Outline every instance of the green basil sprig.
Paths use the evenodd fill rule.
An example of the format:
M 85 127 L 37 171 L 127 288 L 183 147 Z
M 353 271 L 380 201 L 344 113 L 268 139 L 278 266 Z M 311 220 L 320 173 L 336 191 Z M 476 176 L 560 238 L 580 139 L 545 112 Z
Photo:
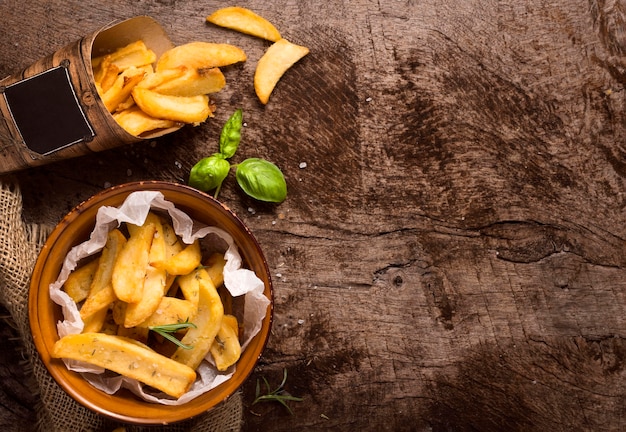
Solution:
M 217 198 L 222 184 L 230 171 L 231 165 L 228 160 L 234 156 L 239 146 L 241 139 L 241 131 L 243 123 L 243 111 L 239 108 L 229 118 L 222 128 L 219 141 L 219 152 L 198 161 L 192 168 L 190 172 L 188 184 L 193 187 L 206 192 L 215 190 L 214 197 Z M 283 173 L 276 165 L 264 159 L 258 158 L 249 158 L 236 165 L 236 179 L 239 185 L 245 193 L 255 199 L 267 202 L 280 203 L 286 199 L 287 187 Z
M 237 150 L 241 139 L 241 130 L 243 122 L 243 116 L 242 109 L 237 109 L 230 117 L 224 125 L 220 134 L 219 147 L 220 154 L 226 159 L 232 158 Z
M 238 183 L 245 193 L 254 198 L 261 201 L 274 202 L 278 203 L 285 200 L 287 192 L 287 187 L 286 182 L 279 168 L 274 164 L 266 160 L 258 158 L 250 158 L 237 165 L 236 174 L 236 178 Z

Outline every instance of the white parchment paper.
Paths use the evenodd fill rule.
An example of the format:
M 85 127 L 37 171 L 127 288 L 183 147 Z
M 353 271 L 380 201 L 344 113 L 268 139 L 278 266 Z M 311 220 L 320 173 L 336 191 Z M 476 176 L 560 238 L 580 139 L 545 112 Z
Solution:
M 72 248 L 67 255 L 57 280 L 49 286 L 51 299 L 62 308 L 64 319 L 57 324 L 59 337 L 82 332 L 84 325 L 75 302 L 61 289 L 71 271 L 75 269 L 80 260 L 101 251 L 106 243 L 108 232 L 124 223 L 142 225 L 151 209 L 166 211 L 171 218 L 174 230 L 184 243 L 189 244 L 196 240 L 212 234 L 216 235 L 226 243 L 224 275 L 224 284 L 233 297 L 244 296 L 244 333 L 242 343 L 242 352 L 261 327 L 270 301 L 264 294 L 264 284 L 253 271 L 242 267 L 242 259 L 231 236 L 220 228 L 202 225 L 195 221 L 164 198 L 163 193 L 156 191 L 139 191 L 130 194 L 120 207 L 103 206 L 97 212 L 95 226 L 88 240 Z M 197 370 L 197 378 L 191 389 L 177 401 L 163 394 L 151 394 L 144 391 L 143 385 L 135 380 L 120 376 L 111 376 L 100 369 L 80 362 L 66 361 L 68 368 L 82 374 L 92 385 L 109 394 L 113 394 L 122 388 L 126 388 L 145 400 L 170 405 L 178 405 L 189 401 L 229 379 L 235 371 L 236 364 L 224 372 L 219 372 L 212 363 L 209 353 Z

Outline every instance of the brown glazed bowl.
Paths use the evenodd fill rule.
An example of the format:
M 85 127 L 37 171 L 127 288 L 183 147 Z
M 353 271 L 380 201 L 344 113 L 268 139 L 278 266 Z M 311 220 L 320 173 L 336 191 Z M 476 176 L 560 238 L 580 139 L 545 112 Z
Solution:
M 99 193 L 77 206 L 54 229 L 41 251 L 34 269 L 30 286 L 29 305 L 30 324 L 34 342 L 43 362 L 52 376 L 63 389 L 80 404 L 102 415 L 123 422 L 146 425 L 169 424 L 196 416 L 214 407 L 224 401 L 236 391 L 250 375 L 263 351 L 269 336 L 273 313 L 273 292 L 268 266 L 258 242 L 238 217 L 226 207 L 206 194 L 184 185 L 157 181 L 146 181 L 114 186 Z M 87 239 L 94 226 L 97 209 L 103 205 L 118 207 L 130 193 L 140 190 L 154 190 L 162 192 L 165 198 L 198 222 L 219 227 L 230 234 L 237 245 L 245 266 L 255 272 L 265 285 L 264 293 L 271 301 L 261 329 L 244 351 L 237 364 L 236 372 L 228 381 L 182 405 L 174 406 L 145 402 L 123 389 L 114 395 L 108 395 L 92 386 L 78 374 L 69 370 L 60 359 L 53 359 L 50 354 L 58 338 L 56 324 L 62 317 L 61 308 L 50 299 L 48 286 L 57 279 L 65 257 L 71 248 Z

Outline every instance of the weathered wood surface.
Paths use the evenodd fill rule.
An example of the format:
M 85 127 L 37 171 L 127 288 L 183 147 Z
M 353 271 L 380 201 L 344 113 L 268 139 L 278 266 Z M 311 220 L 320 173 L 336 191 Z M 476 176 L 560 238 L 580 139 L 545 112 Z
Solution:
M 227 71 L 228 88 L 216 97 L 219 110 L 213 121 L 159 140 L 30 170 L 17 176 L 25 194 L 25 215 L 30 221 L 56 223 L 72 206 L 108 185 L 142 179 L 184 180 L 195 160 L 214 151 L 220 126 L 234 108 L 243 106 L 247 125 L 238 157 L 263 156 L 277 163 L 288 177 L 289 199 L 279 206 L 262 206 L 243 197 L 231 179 L 219 196 L 251 226 L 267 254 L 275 284 L 275 319 L 271 340 L 257 370 L 244 387 L 245 430 L 526 430 L 624 430 L 626 426 L 626 272 L 625 239 L 626 115 L 626 4 L 623 0 L 493 1 L 433 0 L 417 1 L 242 2 L 273 21 L 287 38 L 310 47 L 312 53 L 285 76 L 265 108 L 255 100 L 252 87 L 254 64 L 268 44 L 206 25 L 202 19 L 222 2 L 172 1 L 101 2 L 52 0 L 38 3 L 0 0 L 0 75 L 8 74 L 113 20 L 146 13 L 161 22 L 175 43 L 197 40 L 227 40 L 245 48 L 251 60 Z M 265 377 L 276 385 L 288 369 L 287 390 L 305 400 L 291 404 L 293 416 L 277 404 L 251 405 L 256 380 Z M 31 404 L 23 393 L 10 393 L 11 386 L 3 386 L 1 399 L 20 399 L 3 407 L 3 424 L 24 422 Z

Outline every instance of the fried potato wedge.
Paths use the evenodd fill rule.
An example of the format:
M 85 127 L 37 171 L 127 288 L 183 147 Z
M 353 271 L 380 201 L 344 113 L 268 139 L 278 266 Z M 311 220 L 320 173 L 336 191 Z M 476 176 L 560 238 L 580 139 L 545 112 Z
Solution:
M 127 303 L 136 303 L 140 301 L 143 295 L 143 285 L 149 263 L 149 254 L 156 228 L 154 224 L 144 224 L 139 230 L 131 235 L 122 249 L 115 263 L 113 270 L 111 283 L 117 298 Z
M 141 69 L 132 67 L 128 69 L 117 76 L 115 81 L 112 86 L 101 95 L 101 97 L 107 109 L 111 113 L 115 111 L 119 105 L 126 101 L 126 99 L 130 96 L 133 89 L 145 76 L 145 71 Z
M 281 39 L 281 35 L 274 25 L 264 18 L 249 9 L 234 6 L 220 9 L 210 15 L 205 19 L 210 23 L 274 42 Z
M 157 59 L 156 53 L 147 47 L 144 41 L 138 40 L 116 50 L 112 53 L 92 59 L 92 67 L 96 68 L 103 64 L 106 61 L 117 66 L 121 70 L 131 67 L 138 67 L 153 64 Z
M 105 323 L 108 311 L 106 308 L 93 314 L 84 320 L 84 325 L 82 333 L 97 332 L 101 331 Z
M 279 80 L 290 67 L 309 53 L 309 48 L 294 44 L 285 39 L 280 39 L 269 47 L 258 62 L 255 72 L 254 79 L 254 85 L 255 91 L 261 103 L 267 104 L 270 96 Z
M 219 68 L 212 68 L 208 69 L 188 69 L 180 76 L 158 85 L 152 89 L 156 92 L 167 95 L 190 97 L 191 96 L 204 95 L 219 92 L 226 84 L 225 77 Z
M 201 264 L 202 255 L 199 241 L 197 240 L 191 244 L 186 246 L 179 252 L 177 254 L 166 260 L 163 266 L 167 273 L 173 275 L 185 275 L 191 272 Z
M 191 349 L 178 348 L 171 358 L 186 365 L 195 370 L 209 352 L 214 340 L 220 329 L 224 312 L 222 303 L 215 287 L 206 271 L 201 269 L 197 272 L 199 284 L 199 302 L 197 314 L 193 321 L 196 326 L 195 328 L 190 328 L 183 337 L 181 341 L 184 345 L 191 346 Z
M 199 285 L 199 279 L 198 274 L 199 268 L 189 273 L 181 276 L 178 279 L 178 284 L 181 292 L 184 298 L 197 310 L 199 303 L 199 294 L 200 290 Z
M 101 94 L 105 92 L 111 88 L 117 79 L 121 71 L 117 65 L 111 63 L 109 58 L 107 57 L 100 67 L 98 71 L 95 76 L 95 81 L 100 87 Z
M 140 136 L 147 133 L 163 129 L 170 129 L 183 127 L 184 123 L 171 120 L 154 118 L 142 111 L 138 106 L 136 106 L 114 113 L 113 117 L 117 122 L 125 131 L 134 136 Z
M 117 299 L 113 290 L 111 283 L 113 271 L 116 261 L 127 241 L 124 235 L 117 229 L 113 229 L 107 235 L 107 240 L 105 245 L 97 262 L 98 266 L 93 278 L 88 296 L 80 310 L 81 319 L 85 320 L 94 314 L 106 308 Z
M 166 286 L 166 273 L 164 269 L 159 269 L 148 265 L 145 281 L 144 281 L 142 298 L 139 302 L 127 304 L 124 321 L 124 327 L 129 328 L 137 326 L 151 316 L 158 308 L 164 295 Z
M 237 63 L 246 61 L 247 57 L 244 51 L 240 48 L 233 45 L 221 43 L 202 42 L 198 41 L 177 46 L 166 51 L 159 57 L 155 69 L 157 72 L 184 66 L 191 69 L 206 69 L 231 65 Z
M 189 388 L 197 377 L 194 369 L 162 355 L 135 341 L 124 337 L 99 333 L 82 333 L 63 337 L 55 343 L 52 353 L 52 358 L 63 358 L 77 360 L 96 365 L 136 380 L 162 391 L 175 398 L 180 398 Z
M 144 321 L 137 326 L 140 327 L 146 327 L 168 325 L 173 323 L 190 322 L 194 319 L 197 311 L 197 305 L 188 300 L 165 296 L 162 299 L 156 311 Z
M 213 253 L 203 263 L 206 268 L 206 270 L 215 286 L 218 287 L 224 283 L 223 271 L 226 261 L 223 253 Z
M 79 303 L 86 299 L 89 293 L 92 281 L 98 267 L 98 260 L 94 260 L 77 268 L 71 272 L 63 286 L 63 290 L 70 296 L 75 303 Z
M 149 264 L 152 266 L 157 266 L 162 264 L 166 259 L 166 247 L 161 218 L 153 212 L 149 212 L 144 223 L 150 223 L 154 224 L 156 228 L 154 236 L 149 255 Z
M 241 355 L 241 346 L 238 337 L 238 325 L 236 317 L 229 315 L 224 315 L 220 328 L 211 346 L 210 352 L 212 356 L 216 366 L 219 371 L 224 371 L 237 362 Z
M 138 85 L 138 87 L 147 89 L 151 90 L 158 86 L 168 82 L 181 76 L 189 69 L 185 66 L 181 66 L 175 68 L 162 70 L 157 72 L 156 71 L 150 74 L 147 74 L 144 79 Z
M 187 123 L 200 123 L 206 120 L 212 113 L 209 103 L 209 98 L 205 95 L 201 95 L 190 97 L 164 95 L 144 88 L 134 88 L 132 92 L 132 96 L 139 107 L 147 114 L 152 117 Z

